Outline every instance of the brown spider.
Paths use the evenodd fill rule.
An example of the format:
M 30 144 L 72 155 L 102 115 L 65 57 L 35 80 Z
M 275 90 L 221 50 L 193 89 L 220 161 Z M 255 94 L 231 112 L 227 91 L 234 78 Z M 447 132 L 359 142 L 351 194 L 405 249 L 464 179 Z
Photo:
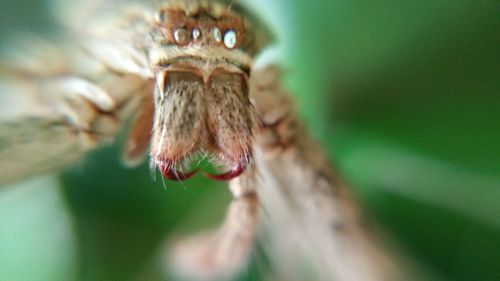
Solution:
M 276 253 L 291 250 L 290 256 L 307 256 L 318 268 L 318 280 L 394 280 L 395 269 L 392 262 L 361 224 L 359 213 L 345 187 L 332 170 L 324 154 L 311 139 L 294 112 L 292 100 L 281 86 L 279 69 L 273 65 L 258 69 L 253 66 L 255 59 L 272 41 L 266 29 L 240 5 L 223 1 L 171 1 L 151 4 L 147 1 L 96 1 L 70 2 L 58 12 L 68 33 L 64 44 L 54 44 L 44 40 L 32 38 L 17 54 L 1 60 L 0 99 L 0 183 L 6 183 L 31 175 L 55 170 L 77 160 L 92 148 L 113 137 L 124 120 L 135 118 L 124 151 L 125 162 L 130 165 L 138 164 L 145 154 L 149 154 L 151 166 L 169 180 L 184 180 L 194 175 L 198 169 L 188 170 L 196 156 L 207 156 L 215 164 L 228 170 L 217 175 L 205 174 L 211 179 L 228 181 L 233 198 L 225 223 L 218 232 L 186 239 L 177 244 L 171 252 L 172 262 L 177 270 L 195 279 L 214 280 L 231 276 L 240 270 L 251 252 L 259 221 L 259 205 L 263 204 L 270 217 L 266 228 L 276 235 L 270 240 L 269 255 L 279 259 Z M 294 232 L 302 232 L 295 249 L 283 248 L 282 237 Z M 302 259 L 287 258 L 296 266 Z

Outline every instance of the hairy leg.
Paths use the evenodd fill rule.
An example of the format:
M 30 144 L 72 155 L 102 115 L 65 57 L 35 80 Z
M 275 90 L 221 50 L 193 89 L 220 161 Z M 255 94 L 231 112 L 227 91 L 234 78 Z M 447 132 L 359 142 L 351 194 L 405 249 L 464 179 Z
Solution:
M 311 272 L 299 272 L 298 268 L 304 269 L 304 262 L 308 264 L 318 280 L 397 280 L 397 270 L 390 256 L 374 233 L 365 223 L 355 201 L 328 161 L 327 155 L 309 135 L 295 112 L 291 98 L 281 86 L 279 69 L 273 67 L 269 67 L 254 74 L 250 88 L 256 110 L 262 124 L 257 146 L 258 149 L 256 163 L 261 173 L 261 186 L 259 193 L 263 206 L 269 214 L 264 221 L 266 225 L 269 253 L 283 276 L 290 280 L 314 280 L 311 276 Z
M 189 280 L 224 280 L 229 279 L 239 273 L 245 266 L 249 257 L 252 252 L 258 224 L 259 204 L 256 187 L 256 177 L 255 170 L 253 166 L 247 168 L 243 174 L 229 182 L 229 189 L 233 197 L 223 224 L 218 230 L 189 237 L 175 243 L 169 253 L 169 264 L 174 272 Z
M 147 93 L 151 81 L 128 74 L 113 72 L 100 62 L 77 47 L 63 49 L 46 42 L 42 43 L 27 41 L 26 46 L 33 46 L 38 51 L 17 50 L 17 56 L 13 55 L 0 60 L 0 185 L 33 175 L 60 170 L 80 159 L 91 149 L 104 142 L 112 140 L 125 119 L 135 112 Z

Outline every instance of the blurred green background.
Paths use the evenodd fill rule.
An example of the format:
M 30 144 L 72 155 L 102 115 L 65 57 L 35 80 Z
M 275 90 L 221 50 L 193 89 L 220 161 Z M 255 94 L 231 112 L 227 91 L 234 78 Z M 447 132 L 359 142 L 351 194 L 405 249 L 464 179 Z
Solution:
M 276 28 L 284 48 L 282 59 L 287 71 L 286 84 L 296 97 L 297 105 L 311 132 L 327 149 L 344 178 L 352 186 L 368 214 L 382 225 L 410 256 L 443 280 L 500 280 L 500 5 L 498 1 L 360 1 L 319 0 L 315 1 L 259 1 L 254 2 Z M 52 179 L 0 189 L 0 280 L 161 280 L 156 258 L 165 239 L 217 225 L 221 220 L 230 197 L 225 189 L 200 177 L 181 184 L 168 183 L 165 189 L 161 180 L 153 181 L 146 164 L 134 170 L 122 168 L 119 161 L 120 141 L 116 145 L 102 148 L 61 176 L 62 187 L 53 187 Z M 2 0 L 0 6 L 0 37 L 3 45 L 18 31 L 50 33 L 54 26 L 47 10 L 47 1 L 24 1 Z M 250 269 L 242 274 L 241 280 L 259 280 L 271 269 L 258 249 Z

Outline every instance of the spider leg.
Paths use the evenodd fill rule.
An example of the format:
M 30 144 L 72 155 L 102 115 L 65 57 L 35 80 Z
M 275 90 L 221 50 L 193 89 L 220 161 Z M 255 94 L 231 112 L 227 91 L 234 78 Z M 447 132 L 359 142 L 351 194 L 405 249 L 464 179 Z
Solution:
M 285 280 L 298 280 L 307 279 L 300 270 L 307 259 L 314 267 L 314 272 L 319 276 L 319 280 L 369 280 L 373 281 L 388 280 L 400 280 L 398 264 L 394 258 L 394 253 L 387 248 L 375 230 L 366 227 L 365 220 L 356 200 L 350 193 L 349 187 L 345 184 L 329 162 L 327 155 L 310 135 L 295 110 L 292 98 L 280 84 L 280 70 L 275 67 L 269 67 L 253 73 L 253 79 L 250 88 L 256 111 L 261 123 L 256 149 L 256 164 L 259 168 L 263 188 L 258 191 L 264 207 L 273 216 L 263 222 L 270 235 L 266 248 L 278 271 L 283 274 Z
M 136 100 L 144 95 L 151 81 L 134 75 L 109 70 L 103 64 L 76 47 L 60 46 L 45 41 L 54 51 L 43 51 L 42 55 L 36 56 L 27 51 L 19 51 L 17 57 L 0 58 L 0 143 L 0 185 L 27 177 L 48 172 L 56 172 L 79 160 L 90 150 L 113 139 L 125 119 L 138 110 Z M 28 40 L 23 46 L 41 46 Z
M 249 166 L 242 175 L 233 179 L 229 183 L 229 189 L 233 197 L 223 224 L 218 230 L 211 232 L 182 239 L 173 245 L 169 252 L 169 263 L 174 271 L 190 280 L 224 280 L 237 274 L 244 268 L 252 251 L 258 227 L 259 202 L 256 190 L 255 171 L 254 166 Z

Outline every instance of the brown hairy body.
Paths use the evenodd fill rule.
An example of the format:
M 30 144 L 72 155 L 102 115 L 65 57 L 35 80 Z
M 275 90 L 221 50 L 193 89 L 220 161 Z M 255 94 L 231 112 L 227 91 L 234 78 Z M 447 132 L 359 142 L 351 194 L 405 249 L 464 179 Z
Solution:
M 322 280 L 395 280 L 397 269 L 375 237 L 364 227 L 357 207 L 345 187 L 333 171 L 324 154 L 312 140 L 294 112 L 293 103 L 280 84 L 279 69 L 274 67 L 255 69 L 253 63 L 256 56 L 269 42 L 270 36 L 241 7 L 222 1 L 160 1 L 155 5 L 127 0 L 118 10 L 91 1 L 79 7 L 62 8 L 63 24 L 77 35 L 70 43 L 59 46 L 34 44 L 36 50 L 25 50 L 23 60 L 9 59 L 2 61 L 1 101 L 16 101 L 17 111 L 5 109 L 6 102 L 0 103 L 0 138 L 6 145 L 0 146 L 0 183 L 6 183 L 34 174 L 57 170 L 79 159 L 83 154 L 114 136 L 122 123 L 130 117 L 135 117 L 124 151 L 124 161 L 131 165 L 139 163 L 145 154 L 149 155 L 152 169 L 158 169 L 166 179 L 185 180 L 197 172 L 191 163 L 198 155 L 207 156 L 215 164 L 228 170 L 219 175 L 206 174 L 209 178 L 228 181 L 233 198 L 225 222 L 219 231 L 186 239 L 177 243 L 171 251 L 170 261 L 176 271 L 197 280 L 218 280 L 231 277 L 241 270 L 252 250 L 259 223 L 261 203 L 270 215 L 263 220 L 271 236 L 269 248 L 270 257 L 275 258 L 279 274 L 288 280 L 301 279 L 299 269 L 304 257 L 313 264 L 317 274 L 306 278 Z M 48 68 L 44 62 L 52 58 L 58 58 Z M 36 159 L 32 157 L 35 151 L 43 151 Z M 297 250 L 286 243 L 297 243 Z M 295 238 L 294 231 L 304 234 Z

